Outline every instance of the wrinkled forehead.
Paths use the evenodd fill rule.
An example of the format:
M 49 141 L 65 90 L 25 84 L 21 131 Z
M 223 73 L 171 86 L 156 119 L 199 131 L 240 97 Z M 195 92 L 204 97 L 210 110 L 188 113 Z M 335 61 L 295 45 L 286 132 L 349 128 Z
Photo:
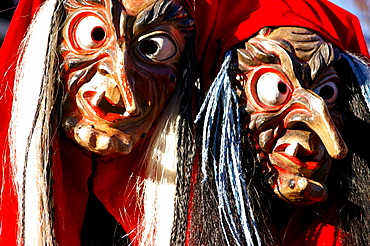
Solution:
M 284 71 L 296 77 L 301 81 L 309 85 L 339 59 L 339 51 L 329 43 L 324 41 L 319 35 L 307 29 L 299 27 L 280 27 L 275 29 L 269 28 L 262 29 L 256 36 L 252 38 L 245 44 L 245 49 L 238 49 L 239 67 L 242 71 L 250 71 L 260 66 L 273 65 L 281 66 Z

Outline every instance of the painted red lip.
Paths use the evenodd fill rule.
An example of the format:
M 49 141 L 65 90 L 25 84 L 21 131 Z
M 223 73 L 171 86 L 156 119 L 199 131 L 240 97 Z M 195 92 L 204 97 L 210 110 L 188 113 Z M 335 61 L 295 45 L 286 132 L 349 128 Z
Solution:
M 276 164 L 277 164 L 281 167 L 288 170 L 291 169 L 293 170 L 299 167 L 304 169 L 313 171 L 321 167 L 324 161 L 323 160 L 317 161 L 319 160 L 314 160 L 313 156 L 316 154 L 312 151 L 299 146 L 297 152 L 294 156 L 287 153 L 285 151 L 288 147 L 290 145 L 289 143 L 285 143 L 280 145 L 274 149 L 273 153 L 270 155 L 272 159 L 274 159 Z
M 314 161 L 303 161 L 298 158 L 299 157 L 291 156 L 283 152 L 277 152 L 279 153 L 274 153 L 274 155 L 279 155 L 293 163 L 305 169 L 312 170 L 319 169 L 317 168 L 321 167 L 322 162 Z
M 88 92 L 84 92 L 83 97 L 84 99 L 99 118 L 103 119 L 109 122 L 116 123 L 125 119 L 137 117 L 141 116 L 139 115 L 132 116 L 127 113 L 126 108 L 122 105 L 113 103 L 111 99 L 105 96 L 102 96 L 102 97 L 97 104 L 96 102 L 96 104 L 92 102 L 93 98 L 96 96 L 97 92 L 93 91 L 86 91 Z

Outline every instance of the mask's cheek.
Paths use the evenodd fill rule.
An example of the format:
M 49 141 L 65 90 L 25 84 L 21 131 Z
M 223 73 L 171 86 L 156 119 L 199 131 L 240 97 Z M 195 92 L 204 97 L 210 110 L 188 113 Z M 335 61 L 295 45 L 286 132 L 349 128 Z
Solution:
M 104 117 L 96 113 L 113 107 L 105 107 L 100 110 L 92 110 L 84 97 L 87 92 L 83 94 L 84 86 L 88 86 L 90 82 L 85 83 L 75 95 L 69 91 L 65 96 L 64 105 L 63 126 L 68 136 L 73 139 L 80 145 L 90 151 L 103 155 L 128 154 L 139 140 L 146 136 L 166 105 L 166 103 L 174 92 L 176 85 L 176 81 L 171 81 L 171 76 L 176 74 L 176 70 L 168 67 L 163 67 L 158 69 L 153 68 L 139 71 L 137 70 L 129 72 L 128 75 L 134 96 L 140 112 L 139 114 L 132 116 L 116 116 L 117 120 L 109 122 L 109 114 L 120 114 L 116 112 L 108 114 Z M 96 87 L 91 84 L 91 90 Z M 100 102 L 97 106 L 101 106 Z

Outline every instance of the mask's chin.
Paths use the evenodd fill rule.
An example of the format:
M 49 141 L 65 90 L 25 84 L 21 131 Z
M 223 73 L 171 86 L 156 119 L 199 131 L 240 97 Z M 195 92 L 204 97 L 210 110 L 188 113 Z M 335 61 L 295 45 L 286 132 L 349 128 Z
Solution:
M 114 128 L 101 126 L 97 126 L 89 124 L 85 124 L 77 124 L 74 128 L 73 139 L 80 145 L 88 150 L 103 156 L 122 155 L 128 154 L 131 152 L 134 145 L 137 141 L 133 140 L 131 136 L 120 131 Z

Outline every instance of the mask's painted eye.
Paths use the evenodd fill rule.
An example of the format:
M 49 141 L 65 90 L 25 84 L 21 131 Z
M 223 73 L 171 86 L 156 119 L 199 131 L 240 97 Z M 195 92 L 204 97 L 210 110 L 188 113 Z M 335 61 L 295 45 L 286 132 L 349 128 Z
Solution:
M 164 61 L 171 58 L 172 57 L 176 54 L 177 50 L 175 43 L 168 37 L 164 35 L 151 35 L 153 36 L 148 36 L 141 39 L 139 39 L 137 49 L 140 55 L 144 57 L 144 58 L 148 58 L 154 61 Z
M 335 83 L 331 81 L 321 85 L 314 90 L 315 93 L 324 99 L 324 100 L 327 104 L 331 104 L 335 102 L 338 94 L 338 89 Z
M 263 74 L 259 77 L 256 85 L 256 89 L 257 95 L 260 101 L 266 105 L 271 106 L 276 106 L 280 105 L 285 102 L 288 96 L 290 91 L 290 87 L 284 82 L 280 76 L 274 73 L 269 72 Z
M 99 18 L 95 16 L 88 16 L 81 19 L 74 25 L 73 32 L 74 41 L 77 47 L 82 49 L 89 50 L 94 49 L 99 47 L 103 44 L 107 37 L 107 31 L 106 33 L 105 23 Z

